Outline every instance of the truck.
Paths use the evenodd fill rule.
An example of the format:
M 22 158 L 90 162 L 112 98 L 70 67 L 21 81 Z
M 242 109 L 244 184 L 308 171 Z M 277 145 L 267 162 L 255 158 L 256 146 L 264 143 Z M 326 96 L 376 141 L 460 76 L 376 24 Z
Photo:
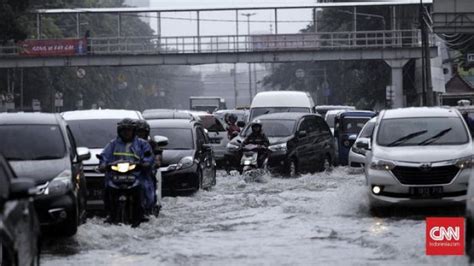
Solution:
M 202 96 L 198 97 L 196 96 L 192 96 L 194 97 L 190 97 L 190 110 L 197 111 L 205 111 L 209 113 L 212 113 L 217 110 L 227 109 L 225 99 L 221 97 L 207 96 Z

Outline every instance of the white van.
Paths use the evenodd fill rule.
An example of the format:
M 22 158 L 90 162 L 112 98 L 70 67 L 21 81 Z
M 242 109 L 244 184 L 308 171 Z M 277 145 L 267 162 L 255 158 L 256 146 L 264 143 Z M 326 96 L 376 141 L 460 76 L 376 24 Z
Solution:
M 251 121 L 255 118 L 261 115 L 273 113 L 290 112 L 313 113 L 314 102 L 312 98 L 309 93 L 305 92 L 297 91 L 269 91 L 265 92 L 261 92 L 256 95 L 253 100 L 250 108 L 250 112 L 249 121 Z

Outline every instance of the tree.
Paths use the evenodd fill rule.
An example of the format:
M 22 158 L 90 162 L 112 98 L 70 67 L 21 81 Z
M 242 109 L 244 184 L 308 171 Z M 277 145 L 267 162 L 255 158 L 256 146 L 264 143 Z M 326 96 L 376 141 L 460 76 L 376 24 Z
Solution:
M 76 76 L 77 67 L 53 68 L 30 68 L 24 70 L 24 95 L 25 103 L 29 103 L 33 99 L 40 99 L 44 111 L 53 110 L 55 91 L 63 92 L 64 98 L 64 110 L 72 110 L 76 108 L 76 103 L 82 99 L 85 108 L 95 105 L 110 108 L 123 108 L 140 110 L 148 108 L 154 108 L 173 107 L 179 104 L 187 106 L 189 94 L 199 95 L 202 91 L 201 77 L 188 67 L 182 66 L 138 66 L 134 67 L 85 67 L 86 75 L 83 79 Z M 43 16 L 41 37 L 47 39 L 70 37 L 76 37 L 76 22 L 74 17 L 69 15 Z M 81 26 L 81 35 L 88 31 L 91 37 L 117 35 L 117 21 L 115 16 L 105 15 L 81 15 L 81 21 L 85 24 Z M 73 0 L 51 0 L 45 1 L 31 0 L 31 8 L 61 8 L 84 7 L 117 7 L 122 5 L 123 0 L 89 0 L 85 1 Z M 127 14 L 122 17 L 122 33 L 127 36 L 151 36 L 153 32 L 149 25 L 142 21 L 137 15 Z M 2 70 L 0 74 L 0 90 L 7 87 L 7 74 L 10 73 L 10 81 L 19 84 L 19 71 L 9 70 Z M 35 23 L 29 23 L 30 28 L 28 29 L 30 36 L 36 36 Z M 188 82 L 184 85 L 181 81 L 181 75 L 185 75 Z
M 26 38 L 26 30 L 23 25 L 25 20 L 24 13 L 28 6 L 28 0 L 0 0 L 0 44 L 4 45 L 9 41 L 15 41 L 22 40 Z

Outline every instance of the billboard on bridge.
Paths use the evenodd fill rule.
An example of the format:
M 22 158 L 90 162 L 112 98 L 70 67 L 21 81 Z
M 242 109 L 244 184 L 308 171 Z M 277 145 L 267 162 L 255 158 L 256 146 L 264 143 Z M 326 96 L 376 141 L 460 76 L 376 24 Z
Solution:
M 87 54 L 87 39 L 83 38 L 84 39 L 57 39 L 35 40 L 27 40 L 19 42 L 20 52 L 19 50 L 20 55 L 29 56 L 69 56 Z

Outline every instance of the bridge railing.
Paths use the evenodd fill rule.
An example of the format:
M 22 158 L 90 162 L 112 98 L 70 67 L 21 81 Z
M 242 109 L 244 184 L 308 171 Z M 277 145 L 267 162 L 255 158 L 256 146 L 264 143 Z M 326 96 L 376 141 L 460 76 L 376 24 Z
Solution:
M 421 47 L 421 38 L 418 30 L 399 30 L 397 31 L 367 31 L 349 32 L 313 33 L 266 35 L 234 35 L 212 36 L 190 36 L 168 37 L 153 36 L 141 37 L 93 37 L 88 39 L 86 54 L 107 55 L 128 54 L 184 54 L 207 53 L 232 53 L 247 52 L 278 51 L 344 49 L 400 48 L 405 47 Z M 0 46 L 0 56 L 10 56 L 21 55 L 21 46 Z

